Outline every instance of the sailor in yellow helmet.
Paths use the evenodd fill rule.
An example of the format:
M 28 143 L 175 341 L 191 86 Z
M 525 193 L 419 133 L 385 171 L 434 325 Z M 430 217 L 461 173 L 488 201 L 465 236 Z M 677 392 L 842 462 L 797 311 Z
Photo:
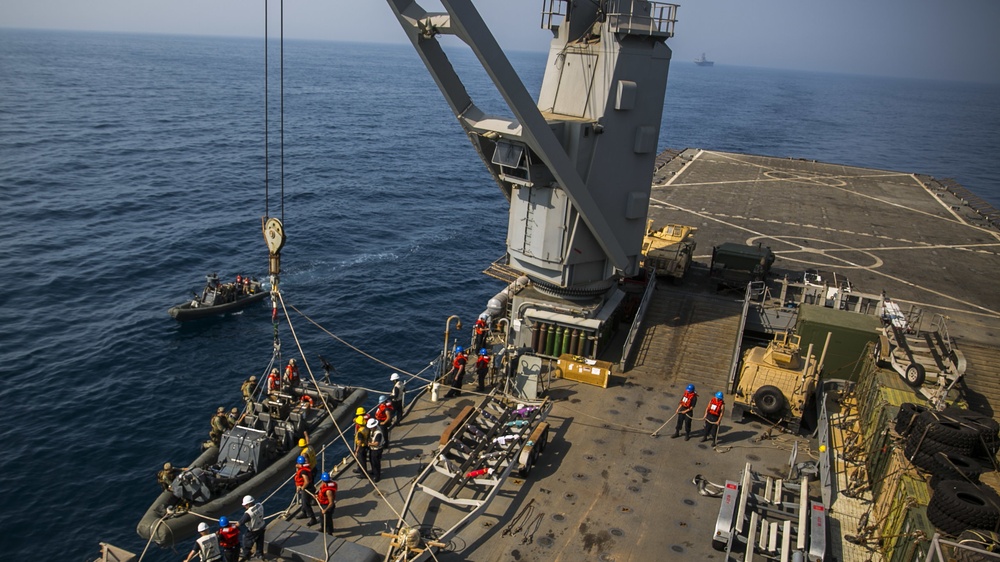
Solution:
M 304 437 L 299 439 L 298 446 L 301 448 L 300 455 L 306 458 L 309 466 L 312 469 L 316 467 L 316 456 L 315 452 L 309 443 L 308 433 L 304 433 Z

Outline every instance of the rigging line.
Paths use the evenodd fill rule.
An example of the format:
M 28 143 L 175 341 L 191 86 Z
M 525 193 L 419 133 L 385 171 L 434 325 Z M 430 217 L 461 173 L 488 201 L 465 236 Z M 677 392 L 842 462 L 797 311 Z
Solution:
M 280 212 L 282 225 L 285 221 L 284 214 L 284 74 L 283 13 L 283 0 L 281 0 L 280 5 L 280 190 Z
M 331 409 L 324 393 L 320 391 L 318 382 L 313 374 L 308 361 L 301 347 L 301 344 L 298 338 L 286 309 L 282 294 L 278 291 L 278 297 L 282 307 L 290 331 L 301 356 L 307 372 L 319 396 L 321 401 L 336 429 L 340 438 L 341 438 L 351 454 L 357 460 L 356 456 L 353 449 L 347 439 L 345 430 L 341 429 Z M 397 518 L 400 521 L 407 522 L 403 516 L 392 504 L 371 478 L 370 474 L 364 474 L 371 484 L 374 490 Z
M 268 5 L 267 0 L 264 0 L 264 76 L 265 80 L 264 89 L 264 111 L 265 133 L 264 151 L 265 169 L 265 217 L 269 215 L 269 186 L 268 182 L 269 176 L 268 145 L 269 132 L 268 129 Z

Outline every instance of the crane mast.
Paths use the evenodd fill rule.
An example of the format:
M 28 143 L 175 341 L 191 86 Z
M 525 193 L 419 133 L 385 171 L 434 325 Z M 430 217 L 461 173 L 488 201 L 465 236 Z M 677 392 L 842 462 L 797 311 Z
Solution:
M 387 0 L 458 120 L 510 204 L 507 240 L 508 265 L 524 274 L 531 283 L 520 283 L 509 308 L 516 344 L 536 343 L 542 315 L 548 317 L 548 324 L 595 343 L 621 301 L 618 279 L 638 272 L 671 52 L 664 42 L 673 34 L 677 5 L 640 0 L 543 1 L 542 24 L 553 36 L 538 102 L 532 98 L 470 0 L 440 0 L 446 12 L 428 13 L 413 0 Z M 437 39 L 441 35 L 455 35 L 471 48 L 514 117 L 488 115 L 474 103 Z M 591 345 L 586 355 L 595 355 L 598 345 Z

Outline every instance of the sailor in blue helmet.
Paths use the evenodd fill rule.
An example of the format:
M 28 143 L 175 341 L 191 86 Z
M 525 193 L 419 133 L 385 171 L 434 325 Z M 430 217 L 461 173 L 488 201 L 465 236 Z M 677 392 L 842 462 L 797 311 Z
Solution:
M 485 392 L 485 379 L 489 369 L 490 358 L 486 348 L 481 348 L 479 351 L 479 355 L 475 364 L 478 385 L 476 389 L 480 392 Z
M 709 439 L 710 434 L 712 437 L 713 448 L 717 444 L 718 434 L 725 407 L 723 392 L 719 391 L 712 398 L 706 409 L 705 418 L 705 427 L 703 436 L 701 440 L 703 442 Z
M 323 518 L 323 532 L 332 535 L 334 529 L 333 520 L 336 498 L 336 493 L 338 489 L 337 483 L 332 479 L 328 472 L 323 472 L 320 479 L 321 483 L 317 495 L 317 499 Z
M 689 440 L 690 436 L 692 417 L 692 413 L 696 405 L 698 396 L 696 392 L 694 384 L 688 384 L 676 410 L 677 420 L 675 429 L 675 433 L 671 438 L 676 438 L 680 436 L 680 432 L 683 426 L 685 433 L 685 440 Z
M 219 542 L 225 562 L 238 562 L 239 558 L 240 536 L 239 526 L 230 522 L 227 516 L 221 516 L 219 519 L 219 529 L 217 532 Z
M 318 521 L 312 506 L 314 495 L 313 477 L 311 469 L 305 456 L 299 455 L 296 460 L 296 471 L 294 477 L 294 481 L 300 505 L 299 509 L 296 513 L 301 513 L 303 517 L 309 517 L 309 525 L 316 525 Z
M 453 361 L 453 366 L 449 374 L 453 376 L 452 387 L 446 395 L 449 398 L 460 395 L 466 368 L 467 361 L 467 357 L 462 346 L 455 347 L 455 353 Z

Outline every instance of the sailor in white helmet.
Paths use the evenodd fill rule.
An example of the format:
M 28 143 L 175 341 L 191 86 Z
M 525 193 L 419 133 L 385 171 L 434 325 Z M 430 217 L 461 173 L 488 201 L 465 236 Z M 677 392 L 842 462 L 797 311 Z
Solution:
M 200 555 L 201 562 L 222 562 L 222 551 L 216 534 L 212 532 L 208 524 L 204 522 L 200 522 L 197 529 L 201 536 L 197 539 L 191 551 L 186 558 L 184 562 L 188 562 L 193 559 L 196 555 Z
M 390 381 L 394 383 L 393 387 L 390 394 L 390 399 L 394 413 L 394 418 L 392 426 L 399 426 L 403 415 L 403 410 L 405 394 L 405 383 L 397 372 L 393 372 L 390 377 Z
M 242 501 L 242 505 L 246 510 L 238 523 L 243 527 L 241 557 L 242 560 L 249 560 L 252 547 L 256 546 L 255 555 L 263 559 L 265 519 L 263 506 L 259 503 L 250 495 L 245 495 Z

